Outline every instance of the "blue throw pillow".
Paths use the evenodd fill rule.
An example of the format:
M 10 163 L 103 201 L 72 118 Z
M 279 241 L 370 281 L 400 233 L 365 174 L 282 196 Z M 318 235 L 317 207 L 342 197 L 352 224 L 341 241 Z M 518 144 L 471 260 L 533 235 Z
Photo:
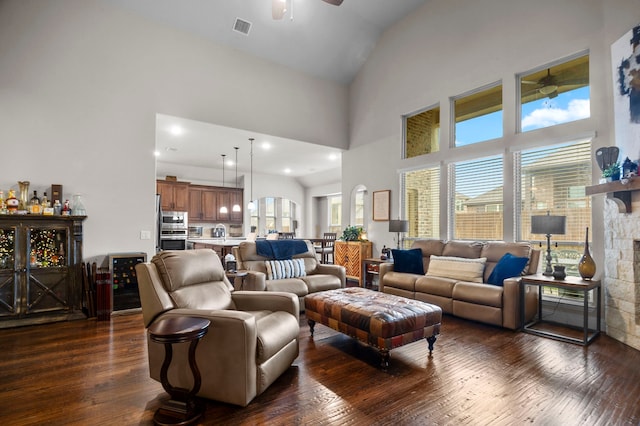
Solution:
M 424 274 L 424 271 L 422 259 L 422 250 L 418 248 L 414 249 L 404 250 L 391 249 L 394 262 L 394 272 L 402 272 L 416 274 Z
M 529 259 L 526 257 L 517 257 L 507 252 L 498 262 L 494 268 L 487 281 L 491 284 L 499 286 L 503 286 L 504 279 L 520 276 L 526 265 Z

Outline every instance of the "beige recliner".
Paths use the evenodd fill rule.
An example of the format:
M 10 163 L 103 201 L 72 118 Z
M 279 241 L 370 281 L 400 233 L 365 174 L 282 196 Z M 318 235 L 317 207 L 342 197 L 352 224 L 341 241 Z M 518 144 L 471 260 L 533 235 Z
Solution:
M 217 253 L 209 249 L 179 251 L 164 251 L 154 256 L 150 263 L 143 263 L 136 265 L 144 324 L 148 327 L 159 319 L 172 316 L 193 316 L 210 320 L 209 330 L 197 346 L 196 361 L 202 377 L 201 387 L 197 396 L 241 406 L 246 406 L 255 397 L 268 388 L 282 373 L 287 370 L 298 355 L 299 315 L 299 302 L 295 294 L 280 292 L 261 292 L 239 291 L 233 292 Z M 173 359 L 168 372 L 169 382 L 174 386 L 190 389 L 194 382 L 188 363 L 188 343 L 173 344 Z M 165 354 L 163 345 L 152 341 L 147 337 L 150 377 L 160 382 L 160 372 Z

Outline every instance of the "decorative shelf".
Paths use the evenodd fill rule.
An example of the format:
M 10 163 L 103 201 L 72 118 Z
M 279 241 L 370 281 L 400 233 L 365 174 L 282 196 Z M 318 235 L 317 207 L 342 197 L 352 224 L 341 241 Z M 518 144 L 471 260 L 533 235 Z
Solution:
M 640 177 L 636 177 L 629 180 L 628 184 L 623 184 L 620 180 L 586 187 L 585 190 L 586 195 L 607 194 L 607 197 L 615 202 L 618 207 L 620 213 L 631 213 L 632 209 L 631 204 L 631 193 L 634 191 L 640 191 Z

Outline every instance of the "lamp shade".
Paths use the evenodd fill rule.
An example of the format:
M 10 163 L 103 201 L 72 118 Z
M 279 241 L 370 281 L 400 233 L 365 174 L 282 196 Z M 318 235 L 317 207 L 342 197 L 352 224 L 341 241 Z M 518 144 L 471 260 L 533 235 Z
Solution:
M 566 224 L 566 216 L 552 216 L 548 214 L 546 215 L 531 216 L 531 234 L 549 234 L 558 235 L 565 234 Z
M 409 227 L 409 222 L 406 220 L 390 220 L 389 223 L 389 232 L 407 232 Z

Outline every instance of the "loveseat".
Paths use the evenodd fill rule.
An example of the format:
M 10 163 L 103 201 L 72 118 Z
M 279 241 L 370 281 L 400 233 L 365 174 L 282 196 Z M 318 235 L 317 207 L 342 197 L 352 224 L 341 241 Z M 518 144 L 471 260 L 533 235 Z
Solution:
M 540 256 L 540 251 L 531 247 L 527 242 L 480 242 L 468 241 L 416 240 L 410 250 L 394 251 L 395 263 L 384 263 L 379 266 L 379 290 L 384 292 L 434 304 L 442 308 L 443 312 L 467 319 L 474 320 L 511 329 L 517 329 L 521 327 L 520 308 L 520 275 L 536 273 Z M 527 287 L 525 297 L 525 316 L 527 320 L 534 316 L 537 308 L 537 288 Z
M 278 255 L 268 256 L 258 253 L 258 244 L 265 244 L 258 241 L 242 241 L 234 251 L 238 268 L 248 272 L 242 285 L 243 290 L 262 291 L 273 291 L 293 293 L 298 296 L 301 310 L 304 310 L 304 296 L 311 293 L 333 289 L 344 288 L 346 284 L 346 271 L 343 266 L 322 264 L 317 259 L 315 249 L 311 242 L 307 240 L 276 240 L 265 242 L 275 247 L 294 244 L 302 247 L 300 252 L 289 257 L 296 265 L 286 273 L 279 275 L 274 273 L 275 268 L 290 259 L 278 259 Z
M 148 327 L 164 318 L 179 317 L 196 317 L 210 320 L 208 331 L 197 345 L 196 362 L 201 374 L 201 386 L 197 396 L 245 407 L 255 396 L 262 393 L 284 372 L 289 368 L 299 353 L 299 299 L 290 293 L 260 293 L 244 291 L 233 291 L 218 255 L 211 249 L 187 250 L 164 251 L 154 256 L 150 262 L 136 265 L 144 326 Z M 193 379 L 188 362 L 189 343 L 173 344 L 173 358 L 168 371 L 169 382 L 178 388 L 192 389 Z M 161 381 L 161 368 L 166 355 L 163 344 L 154 342 L 148 334 L 147 341 L 150 376 L 157 381 Z

